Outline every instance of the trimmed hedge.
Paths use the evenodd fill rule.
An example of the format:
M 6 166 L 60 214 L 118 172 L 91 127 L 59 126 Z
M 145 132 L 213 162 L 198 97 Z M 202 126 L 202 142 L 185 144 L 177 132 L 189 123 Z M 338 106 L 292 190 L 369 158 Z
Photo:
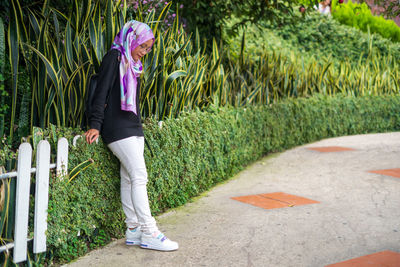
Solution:
M 374 96 L 355 98 L 339 96 L 333 97 L 316 96 L 312 98 L 286 100 L 270 106 L 256 106 L 241 108 L 218 108 L 212 107 L 206 112 L 199 111 L 182 115 L 177 119 L 166 120 L 160 129 L 158 121 L 148 120 L 145 124 L 145 134 L 155 156 L 153 158 L 147 148 L 145 154 L 149 176 L 148 190 L 152 211 L 156 214 L 185 203 L 193 197 L 235 174 L 245 166 L 268 153 L 279 151 L 324 138 L 345 135 L 400 130 L 400 97 Z M 51 181 L 48 228 L 48 244 L 58 262 L 66 262 L 84 254 L 91 248 L 103 245 L 110 241 L 112 237 L 122 237 L 125 228 L 119 193 L 119 171 L 118 162 L 101 142 L 97 145 L 87 145 L 81 138 L 77 146 L 70 149 L 69 170 L 90 158 L 94 161 L 69 182 L 67 178 L 61 181 L 52 177 Z M 71 129 L 49 131 L 47 135 L 64 136 L 70 139 L 81 132 Z

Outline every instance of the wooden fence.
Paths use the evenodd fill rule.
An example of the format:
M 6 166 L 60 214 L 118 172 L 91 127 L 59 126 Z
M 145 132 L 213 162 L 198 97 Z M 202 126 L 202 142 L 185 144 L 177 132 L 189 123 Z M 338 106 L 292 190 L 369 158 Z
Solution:
M 15 178 L 17 183 L 16 187 L 14 237 L 14 241 L 6 244 L 0 247 L 0 253 L 8 250 L 13 249 L 13 259 L 14 263 L 19 263 L 27 260 L 27 246 L 29 241 L 33 240 L 33 251 L 35 254 L 45 252 L 46 248 L 47 212 L 48 205 L 49 179 L 50 170 L 56 167 L 57 176 L 62 177 L 67 175 L 68 165 L 68 142 L 66 138 L 59 138 L 57 146 L 57 163 L 50 164 L 50 145 L 48 141 L 44 140 L 40 141 L 37 147 L 36 162 L 36 168 L 31 168 L 32 158 L 32 146 L 28 143 L 23 143 L 19 146 L 17 167 L 17 171 L 3 174 L 0 174 L 0 179 Z M 35 192 L 34 229 L 33 238 L 29 239 L 28 234 L 29 204 L 31 179 L 31 173 L 35 173 L 35 180 L 36 188 Z

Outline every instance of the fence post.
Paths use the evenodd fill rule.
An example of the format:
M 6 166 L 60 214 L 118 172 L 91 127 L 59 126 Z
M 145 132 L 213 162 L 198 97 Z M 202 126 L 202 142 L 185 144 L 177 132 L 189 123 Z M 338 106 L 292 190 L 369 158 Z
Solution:
M 57 164 L 56 171 L 58 176 L 64 177 L 67 175 L 68 165 L 68 141 L 67 139 L 63 137 L 58 140 L 57 147 Z
M 15 216 L 14 239 L 14 244 L 13 259 L 15 263 L 18 263 L 26 260 L 27 256 L 27 246 L 28 224 L 29 206 L 30 184 L 30 176 L 32 153 L 32 146 L 28 143 L 24 143 L 19 146 L 17 172 L 17 180 L 16 203 Z
M 47 210 L 48 206 L 49 184 L 50 162 L 50 145 L 48 141 L 43 140 L 39 142 L 37 150 L 36 177 L 35 209 L 34 230 L 34 242 L 33 250 L 34 254 L 44 252 L 46 251 L 46 235 L 45 235 L 47 228 Z
M 80 138 L 82 138 L 82 135 L 77 135 L 75 136 L 74 136 L 72 144 L 75 148 L 76 146 L 77 140 Z

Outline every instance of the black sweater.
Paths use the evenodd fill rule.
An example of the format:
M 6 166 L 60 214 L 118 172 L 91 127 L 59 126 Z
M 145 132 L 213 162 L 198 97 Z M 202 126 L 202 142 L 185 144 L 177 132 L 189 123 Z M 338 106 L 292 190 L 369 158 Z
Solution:
M 95 95 L 93 102 L 92 112 L 89 119 L 90 121 L 90 128 L 99 130 L 102 136 L 103 140 L 106 144 L 133 136 L 144 136 L 141 122 L 139 106 L 140 86 L 140 81 L 138 78 L 138 83 L 136 100 L 136 104 L 138 111 L 137 115 L 130 111 L 125 111 L 121 110 L 120 98 L 121 98 L 119 71 L 119 60 L 120 52 L 112 48 L 104 57 L 100 66 L 99 73 Z M 108 90 L 111 89 L 110 94 L 107 101 Z M 112 72 L 117 72 L 116 75 Z

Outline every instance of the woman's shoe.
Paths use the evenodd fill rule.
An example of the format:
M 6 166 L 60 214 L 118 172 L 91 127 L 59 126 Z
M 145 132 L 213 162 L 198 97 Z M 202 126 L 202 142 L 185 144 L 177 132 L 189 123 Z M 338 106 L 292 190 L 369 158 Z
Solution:
M 140 245 L 141 243 L 141 239 L 142 233 L 140 230 L 140 226 L 132 230 L 131 230 L 128 228 L 127 227 L 126 234 L 126 245 Z
M 162 233 L 159 231 L 157 231 L 150 234 L 144 233 L 142 233 L 141 241 L 140 246 L 141 248 L 157 250 L 162 251 L 173 251 L 178 249 L 179 248 L 178 243 L 170 240 Z

